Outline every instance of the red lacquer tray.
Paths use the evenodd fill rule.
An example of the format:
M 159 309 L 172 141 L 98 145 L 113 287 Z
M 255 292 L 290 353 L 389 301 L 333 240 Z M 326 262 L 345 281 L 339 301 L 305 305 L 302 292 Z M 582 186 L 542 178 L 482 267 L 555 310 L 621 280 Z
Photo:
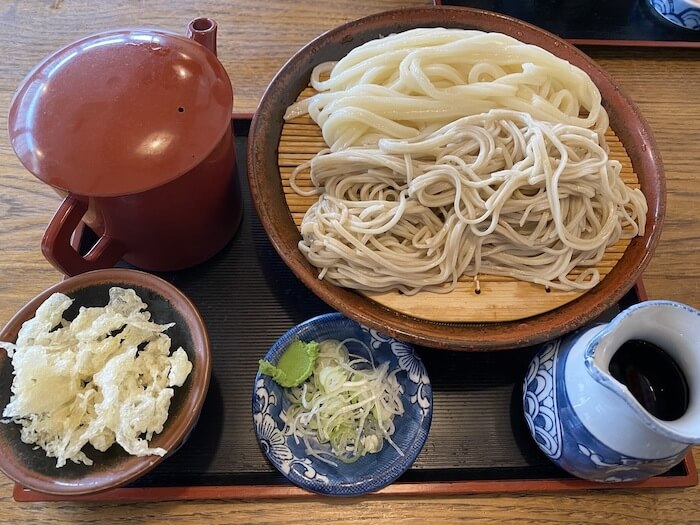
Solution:
M 197 268 L 161 275 L 184 291 L 198 307 L 207 325 L 212 343 L 213 374 L 210 388 L 198 424 L 185 444 L 172 457 L 132 485 L 89 496 L 57 497 L 15 486 L 14 499 L 21 502 L 63 500 L 94 501 L 161 501 L 166 500 L 309 497 L 314 495 L 291 484 L 268 463 L 256 441 L 251 412 L 252 391 L 257 362 L 279 336 L 296 323 L 331 310 L 296 279 L 275 252 L 255 215 L 246 189 L 245 158 L 248 119 L 235 119 L 239 173 L 244 189 L 244 219 L 237 235 L 221 254 Z M 576 479 L 554 466 L 538 449 L 528 432 L 522 413 L 521 383 L 536 347 L 493 352 L 456 352 L 418 348 L 430 376 L 434 395 L 434 413 L 429 439 L 413 467 L 398 481 L 374 494 L 379 496 L 554 491 L 590 489 L 636 489 L 694 486 L 699 481 L 692 455 L 665 474 L 643 482 L 603 484 Z M 626 307 L 647 297 L 640 282 L 598 321 L 605 321 Z M 87 232 L 76 243 L 90 244 Z

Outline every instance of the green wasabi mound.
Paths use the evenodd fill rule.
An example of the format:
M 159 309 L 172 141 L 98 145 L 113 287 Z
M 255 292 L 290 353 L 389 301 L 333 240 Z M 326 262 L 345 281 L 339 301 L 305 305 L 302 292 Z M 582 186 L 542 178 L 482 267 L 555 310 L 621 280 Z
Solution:
M 259 373 L 270 377 L 281 386 L 285 388 L 290 388 L 300 385 L 310 377 L 319 354 L 319 344 L 313 340 L 307 343 L 295 339 L 282 354 L 279 359 L 276 366 L 266 360 L 259 360 Z

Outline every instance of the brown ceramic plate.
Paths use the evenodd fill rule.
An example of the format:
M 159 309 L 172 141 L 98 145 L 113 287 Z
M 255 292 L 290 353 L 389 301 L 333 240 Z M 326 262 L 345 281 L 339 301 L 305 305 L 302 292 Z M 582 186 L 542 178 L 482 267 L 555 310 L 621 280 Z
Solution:
M 327 303 L 355 320 L 399 338 L 435 348 L 472 351 L 503 349 L 529 345 L 548 340 L 581 326 L 596 317 L 621 298 L 632 286 L 648 263 L 659 239 L 665 206 L 665 183 L 660 156 L 648 126 L 632 102 L 623 94 L 610 77 L 587 56 L 561 39 L 536 27 L 509 17 L 485 11 L 462 8 L 430 7 L 385 12 L 345 24 L 320 36 L 305 46 L 284 65 L 266 90 L 252 123 L 249 138 L 248 173 L 252 197 L 261 221 L 278 253 L 305 285 Z M 475 29 L 505 33 L 527 43 L 537 45 L 570 62 L 588 73 L 600 90 L 614 130 L 625 148 L 649 205 L 645 235 L 634 239 L 618 262 L 601 283 L 572 302 L 542 314 L 518 320 L 492 323 L 445 322 L 424 320 L 391 310 L 354 291 L 338 287 L 317 278 L 318 271 L 306 261 L 297 246 L 300 237 L 285 200 L 278 163 L 278 149 L 285 110 L 308 84 L 312 68 L 322 62 L 340 59 L 355 47 L 380 36 L 413 28 L 438 26 Z
M 172 285 L 152 275 L 137 271 L 124 269 L 108 269 L 85 273 L 59 282 L 30 301 L 16 314 L 0 332 L 0 340 L 14 342 L 23 323 L 34 316 L 37 307 L 54 292 L 61 292 L 76 300 L 64 316 L 69 320 L 76 315 L 79 306 L 104 306 L 108 300 L 108 291 L 111 285 L 134 289 L 147 305 L 154 321 L 159 323 L 172 322 L 177 324 L 166 332 L 171 338 L 171 353 L 182 345 L 193 365 L 192 370 L 182 387 L 176 387 L 164 429 L 150 441 L 150 446 L 165 448 L 168 452 L 165 457 L 155 456 L 137 457 L 129 455 L 117 443 L 102 454 L 88 445 L 83 450 L 94 462 L 93 466 L 79 465 L 69 461 L 64 467 L 56 468 L 56 458 L 48 458 L 43 451 L 21 441 L 19 426 L 13 423 L 0 424 L 0 468 L 7 476 L 24 486 L 40 492 L 58 495 L 82 495 L 118 487 L 136 479 L 147 472 L 176 451 L 190 433 L 197 420 L 208 389 L 211 372 L 209 340 L 204 323 L 192 303 Z M 0 351 L 0 402 L 4 409 L 10 398 L 10 387 L 13 379 L 11 362 L 4 351 Z

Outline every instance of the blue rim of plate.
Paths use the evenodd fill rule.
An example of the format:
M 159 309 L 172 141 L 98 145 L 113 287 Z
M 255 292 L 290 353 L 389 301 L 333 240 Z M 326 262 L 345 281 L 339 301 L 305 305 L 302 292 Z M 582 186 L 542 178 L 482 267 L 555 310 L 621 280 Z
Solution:
M 264 358 L 274 364 L 291 342 L 298 338 L 304 341 L 339 338 L 338 333 L 350 334 L 365 341 L 382 363 L 388 358 L 392 361 L 391 369 L 398 367 L 402 370 L 396 375 L 404 389 L 403 396 L 405 413 L 395 418 L 396 432 L 392 437 L 404 454 L 403 458 L 387 442 L 379 453 L 366 455 L 351 465 L 340 463 L 337 469 L 318 460 L 294 455 L 293 449 L 304 445 L 295 445 L 293 437 L 284 437 L 279 416 L 285 402 L 282 388 L 269 377 L 256 373 L 252 398 L 254 430 L 261 448 L 268 459 L 289 481 L 305 489 L 321 494 L 336 496 L 355 496 L 378 490 L 390 484 L 410 468 L 420 453 L 427 439 L 432 419 L 432 388 L 424 365 L 412 346 L 359 324 L 338 313 L 329 313 L 312 318 L 292 328 L 276 341 Z M 357 477 L 347 473 L 356 470 L 362 471 Z M 358 348 L 348 348 L 354 353 Z M 410 429 L 410 434 L 402 431 Z

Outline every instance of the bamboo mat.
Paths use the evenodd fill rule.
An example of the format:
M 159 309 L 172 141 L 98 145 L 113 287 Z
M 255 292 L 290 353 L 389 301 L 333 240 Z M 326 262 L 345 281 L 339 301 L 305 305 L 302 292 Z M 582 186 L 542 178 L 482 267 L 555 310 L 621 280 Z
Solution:
M 553 310 L 575 299 L 586 292 L 550 290 L 542 286 L 505 277 L 480 274 L 478 290 L 472 276 L 463 276 L 455 289 L 447 294 L 420 292 L 409 297 L 396 291 L 380 293 L 361 292 L 375 301 L 392 310 L 426 320 L 441 322 L 500 322 L 521 319 Z M 306 197 L 296 194 L 289 185 L 289 177 L 296 167 L 312 158 L 316 153 L 327 147 L 322 137 L 320 128 L 306 115 L 286 122 L 283 126 L 278 151 L 279 168 L 286 201 L 295 224 L 299 227 L 306 210 L 317 200 L 317 196 Z M 639 183 L 626 150 L 612 129 L 608 129 L 606 136 L 610 150 L 610 158 L 617 160 L 622 164 L 621 176 L 628 187 L 639 188 Z M 616 245 L 609 247 L 597 267 L 602 280 L 622 257 L 630 241 L 621 239 Z M 296 182 L 301 187 L 311 187 L 309 171 L 305 170 L 297 175 Z M 298 99 L 305 98 L 315 93 L 310 87 L 300 94 Z M 575 268 L 569 277 L 575 277 L 579 272 Z

